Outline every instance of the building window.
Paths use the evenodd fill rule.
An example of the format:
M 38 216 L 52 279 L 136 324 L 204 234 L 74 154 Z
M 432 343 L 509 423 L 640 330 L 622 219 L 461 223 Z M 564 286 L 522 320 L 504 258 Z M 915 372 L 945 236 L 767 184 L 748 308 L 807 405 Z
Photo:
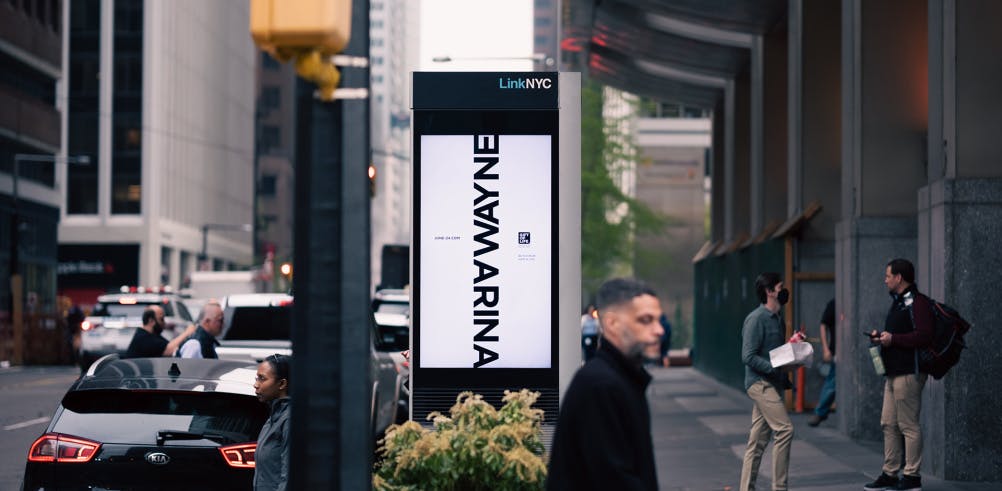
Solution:
M 116 214 L 141 214 L 142 178 L 142 155 L 141 134 L 143 85 L 142 78 L 144 61 L 142 52 L 144 7 L 142 1 L 116 1 L 114 5 L 114 49 L 112 137 L 112 194 L 111 213 Z
M 279 107 L 280 103 L 280 92 L 278 87 L 274 86 L 267 86 L 262 88 L 261 97 L 259 104 L 259 108 L 263 113 L 267 113 Z
M 261 197 L 275 197 L 277 190 L 277 176 L 273 174 L 263 174 L 260 180 L 258 192 Z
M 281 69 L 281 64 L 276 60 L 272 56 L 266 52 L 261 52 L 262 67 L 266 70 L 271 71 L 277 71 Z
M 281 132 L 279 126 L 269 125 L 263 125 L 261 130 L 260 147 L 262 153 L 266 153 L 281 146 Z
M 90 165 L 72 165 L 68 166 L 67 201 L 67 214 L 96 214 L 98 210 L 99 114 L 100 14 L 101 0 L 75 0 L 70 3 L 69 47 L 68 116 L 68 155 L 87 155 L 90 159 Z

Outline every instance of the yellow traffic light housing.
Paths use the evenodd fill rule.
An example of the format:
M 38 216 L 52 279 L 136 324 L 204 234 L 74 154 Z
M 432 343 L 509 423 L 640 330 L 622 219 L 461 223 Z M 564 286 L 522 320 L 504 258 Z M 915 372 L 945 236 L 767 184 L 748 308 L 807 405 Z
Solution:
M 320 97 L 324 100 L 332 100 L 341 76 L 330 58 L 344 49 L 350 37 L 351 13 L 351 0 L 251 0 L 250 19 L 251 36 L 257 45 L 282 63 L 294 59 L 297 73 L 304 78 L 317 84 L 320 90 Z

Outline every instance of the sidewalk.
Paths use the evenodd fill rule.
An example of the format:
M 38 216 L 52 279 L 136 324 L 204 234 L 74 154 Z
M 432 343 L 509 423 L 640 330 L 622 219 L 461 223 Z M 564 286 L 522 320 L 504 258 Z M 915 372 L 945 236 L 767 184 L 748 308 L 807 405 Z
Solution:
M 651 407 L 652 429 L 660 489 L 667 491 L 738 490 L 742 459 L 747 441 L 751 415 L 751 401 L 744 393 L 719 383 L 691 367 L 649 368 L 653 378 L 648 395 Z M 789 485 L 791 490 L 830 491 L 859 490 L 879 473 L 883 459 L 882 444 L 878 442 L 858 443 L 839 433 L 832 418 L 813 429 L 806 424 L 811 413 L 790 414 L 796 431 L 791 451 Z M 978 489 L 1002 489 L 1002 482 L 993 484 L 945 481 L 923 474 L 923 491 L 966 491 Z M 761 464 L 757 489 L 771 490 L 772 443 L 766 448 Z

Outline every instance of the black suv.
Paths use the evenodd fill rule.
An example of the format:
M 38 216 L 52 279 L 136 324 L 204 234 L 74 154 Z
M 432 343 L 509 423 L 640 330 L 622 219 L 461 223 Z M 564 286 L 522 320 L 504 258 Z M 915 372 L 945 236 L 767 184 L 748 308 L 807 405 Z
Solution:
M 47 429 L 30 447 L 24 477 L 24 490 L 75 489 L 113 489 L 117 490 L 150 489 L 252 489 L 256 440 L 267 415 L 267 407 L 256 399 L 253 384 L 257 367 L 252 363 L 218 360 L 159 358 L 118 359 L 117 355 L 108 355 L 95 362 L 84 376 L 75 382 L 64 396 Z

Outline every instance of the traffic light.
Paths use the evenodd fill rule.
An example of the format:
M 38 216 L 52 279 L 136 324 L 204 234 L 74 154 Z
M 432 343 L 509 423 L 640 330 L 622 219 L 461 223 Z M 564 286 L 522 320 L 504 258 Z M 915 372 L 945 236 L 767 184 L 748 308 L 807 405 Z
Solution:
M 330 58 L 344 49 L 350 37 L 351 11 L 351 0 L 251 0 L 250 19 L 250 29 L 253 40 L 262 49 L 281 62 L 295 60 L 296 71 L 300 76 L 317 84 L 322 100 L 333 100 L 335 90 L 339 82 L 340 75 Z
M 293 272 L 292 264 L 288 262 L 283 262 L 280 267 L 280 272 L 282 276 L 290 280 Z
M 374 165 L 370 164 L 368 167 L 369 189 L 370 193 L 370 197 L 374 197 L 375 193 L 376 169 Z

